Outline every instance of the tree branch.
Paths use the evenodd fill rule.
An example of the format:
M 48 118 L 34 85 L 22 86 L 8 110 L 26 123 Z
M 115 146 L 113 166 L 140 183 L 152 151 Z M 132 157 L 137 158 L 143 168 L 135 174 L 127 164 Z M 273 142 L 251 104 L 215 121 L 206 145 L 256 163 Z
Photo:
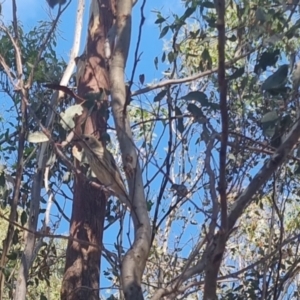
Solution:
M 198 73 L 194 75 L 178 79 L 173 79 L 162 81 L 158 83 L 152 84 L 150 84 L 145 88 L 135 91 L 131 92 L 131 97 L 147 93 L 148 92 L 157 89 L 162 88 L 169 85 L 174 85 L 176 84 L 185 83 L 197 80 L 197 79 L 205 77 L 217 72 L 218 72 L 219 67 L 216 67 L 201 73 Z M 255 51 L 257 49 L 254 49 L 227 62 L 225 62 L 225 67 L 229 67 L 241 59 L 246 57 Z
M 134 242 L 130 250 L 125 254 L 122 265 L 122 283 L 125 299 L 135 300 L 136 299 L 143 300 L 143 293 L 141 287 L 141 281 L 150 248 L 151 230 L 146 201 L 143 186 L 142 175 L 136 150 L 134 144 L 131 131 L 129 117 L 124 110 L 126 102 L 126 91 L 124 81 L 124 71 L 128 54 L 131 32 L 131 20 L 132 0 L 117 0 L 117 6 L 116 27 L 117 29 L 115 50 L 111 58 L 109 74 L 111 86 L 111 103 L 114 120 L 116 125 L 117 135 L 120 145 L 124 167 L 128 182 L 129 188 L 130 198 L 132 202 L 132 207 L 136 210 L 131 215 L 133 220 L 135 236 Z

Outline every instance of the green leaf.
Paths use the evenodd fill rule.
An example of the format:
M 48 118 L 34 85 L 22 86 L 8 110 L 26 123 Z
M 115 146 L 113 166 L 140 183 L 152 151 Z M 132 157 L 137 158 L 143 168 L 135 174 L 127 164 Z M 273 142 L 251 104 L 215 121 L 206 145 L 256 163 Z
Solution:
M 201 62 L 204 67 L 207 67 L 204 69 L 208 70 L 206 69 L 211 69 L 212 65 L 212 59 L 210 55 L 209 50 L 206 48 L 205 48 L 202 53 L 201 56 L 202 60 Z
M 0 196 L 2 199 L 6 199 L 8 192 L 5 185 L 4 186 L 0 186 Z
M 154 64 L 157 71 L 158 69 L 158 57 L 155 57 L 154 62 Z
M 215 7 L 214 3 L 213 3 L 209 1 L 205 1 L 201 3 L 201 6 L 205 8 L 214 9 Z
M 159 16 L 155 22 L 155 24 L 160 24 L 166 21 L 166 19 L 161 16 Z
M 276 111 L 271 111 L 267 113 L 262 117 L 261 122 L 262 123 L 276 123 L 278 120 L 278 116 Z
M 300 175 L 300 165 L 298 162 L 294 170 L 294 174 L 296 175 Z
M 292 118 L 290 114 L 287 114 L 283 116 L 280 122 L 281 133 L 282 132 L 287 131 L 293 123 L 293 122 Z
M 21 225 L 24 226 L 26 224 L 27 220 L 27 215 L 26 211 L 23 210 L 21 214 Z
M 202 108 L 200 108 L 194 104 L 188 104 L 187 108 L 190 113 L 196 118 L 200 118 L 204 117 L 204 115 L 201 109 Z
M 6 255 L 8 259 L 12 260 L 16 260 L 18 256 L 17 252 L 13 252 L 11 253 Z
M 80 105 L 74 105 L 69 107 L 68 107 L 64 113 L 63 111 L 60 115 L 61 118 L 60 123 L 65 130 L 69 130 L 74 128 L 75 126 L 74 118 L 77 116 L 81 115 L 83 111 L 83 107 Z
M 210 102 L 209 101 L 208 106 L 215 111 L 219 111 L 220 110 L 220 106 L 219 103 L 214 103 Z
M 228 40 L 232 42 L 238 41 L 237 40 L 237 39 L 236 35 L 232 34 L 229 38 L 228 36 Z
M 16 245 L 20 242 L 19 239 L 19 231 L 17 228 L 14 232 L 13 236 L 13 240 L 12 241 L 14 245 Z
M 154 204 L 155 203 L 150 200 L 148 200 L 147 203 L 147 210 L 150 211 L 151 211 L 152 207 Z
M 264 10 L 263 8 L 259 7 L 258 7 L 255 13 L 256 20 L 260 22 L 261 23 L 265 23 L 263 22 L 267 21 L 267 15 Z
M 39 285 L 39 281 L 38 278 L 34 278 L 35 284 L 37 287 Z
M 266 90 L 266 91 L 283 88 L 287 80 L 288 71 L 288 67 L 290 67 L 286 64 L 281 66 L 280 66 L 277 71 L 266 79 L 262 85 L 262 90 Z
M 203 106 L 208 106 L 209 104 L 208 99 L 205 93 L 204 93 L 200 91 L 195 91 L 191 92 L 181 98 L 182 99 L 187 100 L 185 101 L 190 101 L 194 100 L 199 102 Z
M 40 295 L 40 300 L 48 300 L 48 298 L 43 294 Z
M 0 165 L 0 187 L 4 187 L 5 185 L 6 180 L 5 176 L 5 172 L 4 169 L 5 171 L 5 166 L 1 164 Z
M 169 29 L 169 26 L 165 26 L 162 30 L 160 34 L 159 39 L 163 38 L 167 33 Z
M 296 157 L 298 157 L 299 159 L 300 155 L 300 146 L 298 146 L 296 153 Z
M 267 113 L 261 119 L 262 128 L 264 135 L 268 137 L 272 137 L 275 135 L 276 131 L 276 126 L 279 119 L 277 114 L 276 111 L 272 111 Z
M 111 215 L 107 216 L 107 222 L 110 223 L 114 222 L 115 220 L 116 219 L 112 216 Z
M 190 31 L 189 33 L 192 39 L 196 39 L 198 36 L 200 32 L 200 29 L 195 30 L 197 31 Z
M 144 84 L 145 79 L 145 75 L 144 74 L 140 74 L 139 76 L 139 80 L 142 85 Z
M 110 143 L 111 142 L 111 138 L 109 134 L 107 132 L 103 132 L 105 133 L 102 133 L 101 137 L 101 141 L 105 142 L 106 143 Z
M 264 71 L 266 70 L 268 66 L 274 66 L 276 63 L 280 55 L 280 51 L 277 49 L 273 51 L 266 51 L 262 53 L 259 59 L 257 64 L 255 66 L 254 71 L 257 75 L 258 74 L 260 69 L 262 69 L 262 71 Z
M 217 26 L 216 21 L 218 20 L 214 17 L 216 16 L 209 16 L 203 15 L 203 19 L 207 22 L 208 26 L 212 28 L 216 28 Z
M 235 71 L 232 75 L 229 76 L 228 80 L 232 80 L 236 79 L 240 77 L 244 74 L 244 67 L 242 67 L 236 70 Z
M 183 16 L 182 15 L 181 19 L 185 19 L 189 17 L 195 12 L 196 8 L 196 6 L 194 7 L 188 7 L 185 12 Z
M 180 133 L 183 133 L 185 128 L 184 129 L 183 118 L 181 117 L 177 119 L 177 128 Z M 182 116 L 182 113 L 179 107 L 176 106 L 175 109 L 175 116 Z
M 161 90 L 154 98 L 154 102 L 157 102 L 162 100 L 165 96 L 167 92 L 167 90 L 165 89 L 163 90 Z
M 275 132 L 272 137 L 271 140 L 270 144 L 272 147 L 277 148 L 281 145 L 282 139 L 281 140 L 282 134 L 281 136 L 280 131 L 277 125 L 275 128 Z
M 37 131 L 35 132 L 29 133 L 28 138 L 27 137 L 28 142 L 33 143 L 40 143 L 44 142 L 49 141 L 49 139 L 43 132 Z
M 174 60 L 175 59 L 174 52 L 170 51 L 168 54 L 168 59 L 169 63 L 172 63 Z
M 290 39 L 294 37 L 297 33 L 298 30 L 300 26 L 300 20 L 297 20 L 295 24 L 288 30 L 287 30 L 285 34 L 288 39 Z

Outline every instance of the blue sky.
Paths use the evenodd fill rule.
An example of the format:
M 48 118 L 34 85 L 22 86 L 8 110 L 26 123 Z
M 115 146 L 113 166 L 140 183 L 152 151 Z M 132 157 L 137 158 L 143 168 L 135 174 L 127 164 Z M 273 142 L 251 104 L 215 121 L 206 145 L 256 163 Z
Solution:
M 155 78 L 161 77 L 161 72 L 155 70 L 153 63 L 155 56 L 161 57 L 162 53 L 163 42 L 158 40 L 159 30 L 155 23 L 156 17 L 155 13 L 150 12 L 154 9 L 164 12 L 169 12 L 169 6 L 168 1 L 151 0 L 146 3 L 144 14 L 146 19 L 143 29 L 143 34 L 140 48 L 143 53 L 136 74 L 145 73 L 146 77 L 146 81 Z M 37 25 L 36 21 L 43 20 L 49 20 L 49 14 L 56 15 L 57 7 L 53 10 L 49 8 L 45 0 L 17 0 L 18 11 L 17 16 L 26 30 Z M 60 21 L 59 28 L 60 36 L 57 48 L 59 54 L 67 61 L 69 52 L 73 42 L 73 29 L 75 25 L 75 18 L 77 6 L 77 0 L 72 0 L 71 4 L 63 15 Z M 135 6 L 133 10 L 133 20 L 132 33 L 131 52 L 136 45 L 138 29 L 140 20 L 140 7 L 142 3 L 139 1 Z M 12 19 L 12 9 L 10 0 L 4 0 L 2 7 L 2 14 L 6 24 Z M 87 0 L 85 9 L 84 22 L 82 37 L 81 49 L 85 47 L 87 26 L 90 0 Z M 133 61 L 133 52 L 132 52 L 128 59 L 126 75 L 130 75 Z M 180 8 L 180 1 L 175 1 L 172 4 L 172 12 Z

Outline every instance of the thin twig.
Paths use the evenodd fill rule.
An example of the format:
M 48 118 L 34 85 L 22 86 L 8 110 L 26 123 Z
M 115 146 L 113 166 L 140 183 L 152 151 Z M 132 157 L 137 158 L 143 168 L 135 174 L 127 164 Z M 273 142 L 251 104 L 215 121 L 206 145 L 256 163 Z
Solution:
M 129 93 L 127 96 L 127 102 L 125 106 L 124 107 L 124 111 L 126 110 L 126 106 L 129 104 L 130 92 L 131 88 L 133 84 L 135 74 L 136 70 L 139 60 L 140 56 L 138 52 L 139 52 L 139 48 L 142 36 L 142 29 L 145 21 L 144 10 L 146 2 L 146 0 L 143 0 L 140 11 L 141 11 L 141 18 L 139 26 L 138 38 L 135 51 L 134 58 L 134 63 L 131 75 L 131 78 L 129 82 L 128 93 Z
M 182 78 L 176 79 L 172 79 L 159 82 L 160 83 L 151 84 L 145 88 L 132 92 L 131 95 L 132 97 L 135 96 L 147 93 L 147 92 L 167 86 L 172 85 L 183 83 L 185 83 L 199 79 L 212 74 L 218 72 L 218 67 L 210 69 L 204 72 L 198 73 L 194 75 Z M 229 67 L 241 59 L 246 57 L 255 51 L 255 49 L 244 54 L 225 63 L 225 67 Z

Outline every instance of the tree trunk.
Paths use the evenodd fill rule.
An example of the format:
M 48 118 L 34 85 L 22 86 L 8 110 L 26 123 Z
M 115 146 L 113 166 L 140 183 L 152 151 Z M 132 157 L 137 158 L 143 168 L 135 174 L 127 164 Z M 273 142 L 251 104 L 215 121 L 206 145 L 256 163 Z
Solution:
M 69 300 L 74 299 L 99 299 L 100 267 L 101 251 L 106 205 L 107 200 L 105 194 L 100 190 L 79 178 L 76 178 L 74 184 L 74 193 L 72 213 L 70 229 L 70 234 L 76 241 L 70 240 L 67 247 L 66 258 L 65 272 L 62 284 L 61 298 Z M 106 118 L 102 111 L 107 109 L 107 92 L 109 89 L 109 83 L 104 54 L 104 44 L 107 33 L 113 22 L 113 16 L 114 8 L 108 0 L 94 0 L 91 2 L 87 44 L 83 55 L 77 59 L 77 84 L 78 94 L 84 99 L 88 93 L 98 94 L 99 96 L 94 106 L 92 113 L 88 116 L 88 109 L 85 108 L 84 113 L 78 118 L 75 130 L 76 134 L 95 134 L 100 137 L 106 130 Z M 87 244 L 79 243 L 76 239 L 79 239 L 87 242 Z M 80 167 L 77 161 L 77 167 Z

